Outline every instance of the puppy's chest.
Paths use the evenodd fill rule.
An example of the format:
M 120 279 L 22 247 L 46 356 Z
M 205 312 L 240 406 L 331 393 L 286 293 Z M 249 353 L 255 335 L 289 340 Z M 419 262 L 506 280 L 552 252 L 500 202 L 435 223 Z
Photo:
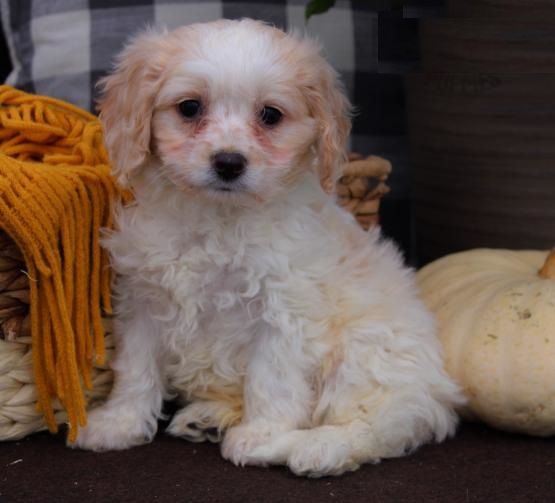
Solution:
M 194 314 L 222 312 L 243 307 L 260 294 L 263 282 L 268 273 L 251 258 L 260 253 L 256 246 L 242 242 L 224 233 L 197 234 L 192 233 L 179 240 L 175 240 L 174 248 L 167 258 L 152 270 L 152 282 L 163 288 L 177 305 L 187 310 L 190 316 Z
M 141 213 L 138 219 L 130 212 L 123 215 L 126 221 L 125 231 L 115 235 L 109 243 L 115 268 L 120 275 L 128 276 L 131 283 L 151 298 L 161 311 L 160 318 L 183 327 L 189 332 L 198 325 L 217 318 L 224 318 L 227 323 L 245 324 L 271 311 L 301 310 L 306 314 L 306 300 L 316 295 L 322 280 L 322 270 L 331 270 L 335 259 L 310 230 L 315 226 L 302 223 L 302 214 L 293 219 L 279 219 L 260 213 L 225 222 L 211 215 L 202 215 L 197 211 L 184 221 L 183 216 L 161 219 Z

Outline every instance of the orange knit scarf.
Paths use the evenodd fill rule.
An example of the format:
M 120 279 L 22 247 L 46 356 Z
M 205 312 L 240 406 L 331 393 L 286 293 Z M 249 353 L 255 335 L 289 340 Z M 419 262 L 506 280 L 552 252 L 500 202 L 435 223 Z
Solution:
M 0 86 L 0 227 L 10 235 L 24 254 L 30 285 L 33 366 L 38 395 L 38 406 L 45 416 L 48 428 L 55 433 L 57 429 L 51 401 L 58 398 L 67 412 L 70 427 L 68 440 L 75 441 L 78 427 L 86 424 L 85 402 L 82 385 L 91 389 L 91 369 L 94 361 L 101 363 L 105 359 L 101 308 L 110 313 L 110 273 L 107 254 L 99 245 L 99 231 L 101 227 L 111 227 L 112 205 L 121 195 L 112 178 L 99 122 L 96 117 L 72 105 L 56 99 L 28 94 L 7 86 Z

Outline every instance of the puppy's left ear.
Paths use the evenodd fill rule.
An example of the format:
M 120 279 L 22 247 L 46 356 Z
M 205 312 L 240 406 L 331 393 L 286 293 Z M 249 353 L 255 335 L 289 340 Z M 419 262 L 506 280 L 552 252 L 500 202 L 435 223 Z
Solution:
M 340 177 L 347 158 L 346 144 L 351 127 L 351 105 L 344 92 L 335 70 L 327 62 L 322 62 L 317 75 L 316 85 L 309 88 L 308 93 L 308 101 L 311 112 L 318 122 L 319 134 L 316 147 L 318 159 L 318 171 L 322 188 L 328 193 L 332 193 L 335 189 L 336 182 Z
M 114 72 L 99 81 L 98 86 L 102 92 L 99 102 L 100 118 L 104 131 L 106 145 L 112 165 L 112 172 L 122 186 L 128 186 L 130 177 L 145 163 L 150 152 L 151 130 L 151 121 L 155 100 L 168 54 L 163 35 L 152 30 L 147 30 L 134 37 L 118 56 Z

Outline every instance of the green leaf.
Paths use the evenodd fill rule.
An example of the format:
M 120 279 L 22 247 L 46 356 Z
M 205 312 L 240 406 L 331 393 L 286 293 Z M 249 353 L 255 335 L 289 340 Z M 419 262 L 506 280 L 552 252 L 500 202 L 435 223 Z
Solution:
M 317 14 L 323 13 L 335 5 L 336 0 L 311 0 L 307 5 L 305 9 L 305 21 L 308 21 L 311 16 Z

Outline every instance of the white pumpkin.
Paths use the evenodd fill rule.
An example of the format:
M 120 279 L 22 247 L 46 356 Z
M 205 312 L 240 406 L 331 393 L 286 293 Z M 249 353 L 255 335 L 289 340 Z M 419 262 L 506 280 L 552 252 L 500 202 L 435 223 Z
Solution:
M 470 419 L 478 419 L 503 430 L 545 436 L 555 434 L 555 249 L 546 257 L 549 252 L 477 249 L 446 256 L 427 265 L 417 273 L 417 279 L 425 302 L 437 317 L 439 334 L 444 350 L 446 369 L 462 386 L 468 399 L 468 406 L 460 413 Z

